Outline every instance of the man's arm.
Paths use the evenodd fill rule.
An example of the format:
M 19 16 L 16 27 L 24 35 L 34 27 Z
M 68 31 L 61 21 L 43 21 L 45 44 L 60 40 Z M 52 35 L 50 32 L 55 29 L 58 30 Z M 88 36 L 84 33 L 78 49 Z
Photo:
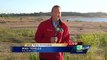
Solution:
M 38 28 L 35 34 L 35 41 L 38 43 L 45 43 L 49 42 L 49 39 L 44 38 L 44 28 L 45 26 L 41 23 L 38 27 Z
M 63 43 L 66 43 L 71 44 L 71 41 L 70 34 L 69 30 L 67 26 L 65 26 L 65 30 L 63 34 Z

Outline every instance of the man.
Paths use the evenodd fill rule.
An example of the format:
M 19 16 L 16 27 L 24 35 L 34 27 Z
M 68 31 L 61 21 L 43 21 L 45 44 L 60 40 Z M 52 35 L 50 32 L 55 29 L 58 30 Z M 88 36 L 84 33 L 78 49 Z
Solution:
M 60 6 L 56 5 L 54 6 L 53 7 L 51 13 L 51 18 L 45 21 L 41 22 L 39 26 L 38 27 L 37 31 L 35 35 L 35 41 L 38 43 L 66 43 L 70 44 L 71 43 L 70 40 L 70 34 L 68 28 L 66 24 L 60 20 L 61 16 L 61 10 Z M 64 54 L 61 52 L 56 52 L 58 53 L 54 52 L 56 53 L 40 53 L 39 56 L 40 60 L 64 60 Z

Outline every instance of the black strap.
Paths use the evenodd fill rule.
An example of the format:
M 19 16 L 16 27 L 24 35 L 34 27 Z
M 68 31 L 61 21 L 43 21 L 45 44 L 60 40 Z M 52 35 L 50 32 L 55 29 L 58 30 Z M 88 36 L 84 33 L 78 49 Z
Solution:
M 61 24 L 62 26 L 62 23 L 60 19 L 57 21 L 59 21 L 59 25 L 58 23 L 57 27 L 54 27 L 52 19 L 51 18 L 51 23 L 54 28 L 55 28 L 56 32 L 54 36 L 56 37 L 58 34 L 58 33 L 62 31 Z

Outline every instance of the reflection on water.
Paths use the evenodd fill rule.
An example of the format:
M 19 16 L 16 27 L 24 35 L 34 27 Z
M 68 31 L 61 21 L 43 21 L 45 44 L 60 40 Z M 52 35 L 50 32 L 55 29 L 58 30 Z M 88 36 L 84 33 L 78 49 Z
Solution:
M 98 18 L 94 17 L 72 17 L 70 18 L 62 18 L 62 20 L 66 20 L 77 21 L 83 21 L 96 22 L 107 22 L 107 18 L 100 18 L 96 17 Z

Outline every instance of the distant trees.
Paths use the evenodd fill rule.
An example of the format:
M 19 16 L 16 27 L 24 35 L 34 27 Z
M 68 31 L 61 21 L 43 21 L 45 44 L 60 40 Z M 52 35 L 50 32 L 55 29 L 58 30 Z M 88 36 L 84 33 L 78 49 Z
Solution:
M 0 14 L 0 17 L 3 18 L 8 18 L 9 17 L 8 14 Z
M 102 16 L 107 16 L 107 13 L 102 12 L 90 13 L 85 13 L 73 12 L 62 12 L 62 16 L 77 16 L 90 17 L 94 17 L 99 16 L 97 17 Z M 15 16 L 50 16 L 51 14 L 51 12 L 36 12 L 32 13 L 21 13 L 17 14 L 13 13 L 9 14 L 0 14 L 0 17 L 7 17 L 12 16 L 10 17 Z

